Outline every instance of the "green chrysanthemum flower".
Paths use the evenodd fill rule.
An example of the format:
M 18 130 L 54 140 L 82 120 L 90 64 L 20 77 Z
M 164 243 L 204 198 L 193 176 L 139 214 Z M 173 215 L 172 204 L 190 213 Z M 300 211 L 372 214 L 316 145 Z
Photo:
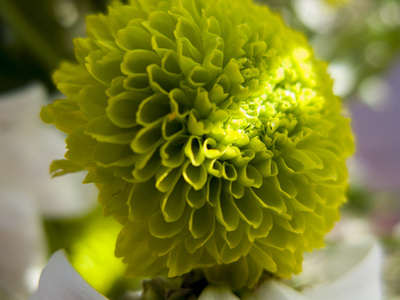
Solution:
M 68 97 L 44 108 L 42 118 L 68 134 L 66 160 L 55 161 L 50 169 L 57 175 L 84 169 L 89 171 L 85 182 L 95 182 L 99 189 L 99 199 L 106 215 L 114 215 L 124 226 L 117 241 L 116 252 L 129 265 L 128 274 L 136 276 L 181 275 L 195 268 L 204 268 L 208 281 L 229 283 L 234 289 L 255 284 L 264 270 L 286 278 L 300 271 L 303 252 L 322 246 L 324 235 L 339 217 L 338 208 L 344 201 L 347 173 L 344 159 L 353 152 L 353 142 L 348 120 L 340 115 L 340 101 L 332 92 L 332 82 L 326 72 L 326 64 L 315 60 L 304 36 L 284 26 L 280 17 L 265 7 L 255 5 L 249 0 L 172 0 L 164 1 L 132 0 L 129 5 L 113 4 L 107 15 L 88 16 L 88 38 L 75 40 L 77 64 L 64 63 L 54 76 L 59 89 Z

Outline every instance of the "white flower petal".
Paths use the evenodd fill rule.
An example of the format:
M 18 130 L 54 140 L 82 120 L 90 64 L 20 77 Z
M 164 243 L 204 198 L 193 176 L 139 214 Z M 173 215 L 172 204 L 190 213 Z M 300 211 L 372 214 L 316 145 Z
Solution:
M 10 189 L 0 184 L 0 269 L 0 299 L 4 294 L 16 299 L 25 299 L 37 286 L 39 276 L 35 275 L 35 270 L 42 268 L 45 263 L 46 250 L 45 245 L 45 239 L 41 221 L 36 207 L 31 196 L 21 191 Z
M 41 213 L 50 217 L 69 217 L 82 215 L 90 211 L 96 204 L 95 188 L 90 185 L 81 185 L 85 174 L 79 174 L 51 179 L 49 172 L 49 166 L 52 160 L 63 158 L 65 150 L 65 136 L 42 122 L 39 116 L 41 108 L 45 104 L 48 97 L 44 86 L 37 84 L 32 84 L 20 89 L 0 96 L 0 185 L 24 191 L 31 196 L 40 208 Z
M 329 259 L 329 263 L 324 266 L 326 272 L 332 272 L 326 277 L 336 278 L 329 282 L 317 285 L 314 287 L 305 289 L 303 292 L 310 300 L 335 300 L 339 299 L 344 300 L 352 300 L 356 299 L 371 300 L 378 300 L 382 299 L 381 269 L 381 264 L 382 256 L 381 249 L 375 241 L 370 240 L 366 240 L 361 243 L 359 242 L 353 244 L 341 245 L 338 249 L 337 253 Z
M 276 280 L 269 280 L 264 283 L 258 288 L 254 294 L 254 296 L 249 299 L 256 300 L 270 300 L 268 299 L 275 300 L 308 300 L 300 293 L 284 283 Z
M 24 87 L 0 94 L 0 104 L 1 108 L 0 113 L 0 120 L 2 129 L 26 131 L 32 129 L 32 124 L 38 125 L 41 122 L 36 113 L 40 112 L 41 106 L 45 104 L 45 99 L 48 98 L 44 86 L 38 83 L 32 83 L 34 84 L 29 84 Z
M 43 270 L 40 278 L 38 290 L 28 299 L 30 300 L 103 300 L 107 299 L 88 284 L 72 266 L 67 259 L 65 252 L 62 249 L 53 254 L 45 268 Z
M 199 300 L 239 300 L 239 298 L 235 295 L 232 292 L 228 287 L 224 286 L 207 286 L 200 295 L 198 299 Z

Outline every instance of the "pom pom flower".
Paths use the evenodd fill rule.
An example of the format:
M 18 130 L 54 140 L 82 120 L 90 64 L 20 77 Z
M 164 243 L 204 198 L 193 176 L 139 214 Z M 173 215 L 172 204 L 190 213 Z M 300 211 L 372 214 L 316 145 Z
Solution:
M 353 142 L 348 120 L 341 116 L 340 100 L 332 94 L 332 82 L 326 72 L 326 64 L 314 59 L 312 51 L 302 35 L 286 27 L 280 17 L 265 7 L 241 0 L 170 0 L 166 1 L 132 0 L 127 6 L 114 2 L 106 15 L 90 15 L 87 20 L 88 37 L 75 39 L 76 63 L 64 63 L 54 75 L 55 82 L 68 99 L 59 100 L 42 110 L 42 119 L 68 134 L 66 160 L 54 161 L 50 170 L 56 175 L 87 169 L 86 183 L 93 182 L 99 187 L 99 199 L 105 215 L 112 215 L 123 224 L 116 246 L 116 254 L 128 264 L 128 274 L 135 276 L 178 276 L 197 268 L 203 268 L 208 281 L 229 284 L 235 289 L 254 285 L 265 270 L 285 278 L 301 271 L 302 252 L 322 246 L 324 235 L 339 217 L 338 208 L 344 201 L 347 175 L 345 160 L 353 151 Z

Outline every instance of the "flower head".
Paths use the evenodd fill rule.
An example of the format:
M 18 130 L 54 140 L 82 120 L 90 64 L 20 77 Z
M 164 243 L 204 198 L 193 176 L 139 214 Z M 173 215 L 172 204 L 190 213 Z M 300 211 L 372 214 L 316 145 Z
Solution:
M 322 246 L 324 235 L 338 218 L 338 206 L 345 201 L 346 175 L 345 158 L 353 152 L 353 142 L 347 119 L 340 115 L 340 101 L 332 92 L 332 82 L 326 72 L 326 64 L 314 59 L 312 51 L 302 35 L 286 27 L 280 17 L 266 7 L 239 0 L 202 0 L 132 1 L 127 5 L 116 3 L 110 7 L 107 15 L 88 16 L 88 37 L 75 40 L 77 63 L 64 63 L 54 75 L 55 82 L 68 99 L 57 101 L 42 110 L 42 118 L 68 134 L 66 160 L 55 161 L 50 169 L 58 175 L 83 169 L 89 171 L 85 182 L 95 182 L 99 189 L 99 199 L 106 215 L 114 215 L 124 226 L 117 241 L 116 252 L 129 265 L 128 274 L 142 276 L 166 275 L 170 277 L 181 275 L 195 268 L 204 268 L 208 281 L 229 283 L 236 288 L 254 285 L 264 270 L 286 278 L 301 270 L 302 252 Z
M 355 299 L 378 300 L 382 299 L 381 267 L 382 259 L 382 250 L 376 241 L 365 239 L 341 245 L 338 249 L 334 248 L 328 249 L 325 263 L 336 263 L 335 267 L 322 270 L 322 277 L 330 279 L 326 282 L 316 284 L 308 279 L 306 286 L 301 292 L 279 280 L 270 280 L 261 284 L 253 291 L 241 291 L 239 299 L 228 287 L 221 285 L 210 285 L 205 288 L 196 299 L 247 300 L 273 299 L 278 300 L 303 300 L 340 299 L 344 300 Z M 67 299 L 76 299 L 105 300 L 105 298 L 93 289 L 75 270 L 68 261 L 64 252 L 60 250 L 53 254 L 48 263 L 41 273 L 38 290 L 28 300 Z M 136 291 L 132 299 L 159 299 L 164 297 L 158 295 L 161 289 L 154 289 L 154 293 L 146 295 L 146 288 L 144 287 L 141 298 Z M 189 294 L 188 298 L 195 297 L 194 291 L 187 288 L 183 291 Z M 344 265 L 344 261 L 351 262 Z M 153 280 L 154 286 L 158 285 Z

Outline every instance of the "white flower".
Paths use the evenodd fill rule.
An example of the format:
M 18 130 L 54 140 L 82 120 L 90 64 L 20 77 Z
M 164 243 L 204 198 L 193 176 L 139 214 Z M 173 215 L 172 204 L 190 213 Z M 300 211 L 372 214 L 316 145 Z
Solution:
M 80 184 L 83 179 L 82 174 L 52 179 L 49 174 L 49 166 L 52 160 L 65 152 L 65 137 L 42 123 L 39 116 L 40 110 L 48 98 L 45 88 L 39 84 L 32 84 L 10 93 L 0 95 L 0 244 L 0 299 L 24 299 L 36 288 L 41 269 L 45 263 L 47 254 L 45 239 L 42 223 L 42 216 L 51 217 L 69 217 L 83 214 L 93 207 L 96 199 L 91 188 Z
M 326 263 L 321 265 L 326 274 L 326 281 L 317 285 L 306 288 L 303 292 L 310 300 L 324 299 L 325 300 L 345 300 L 349 299 L 376 300 L 382 299 L 381 280 L 381 261 L 382 255 L 381 250 L 377 243 L 370 240 L 365 240 L 361 242 L 346 244 L 342 244 L 334 248 L 332 253 L 328 254 L 325 260 Z
M 107 299 L 91 287 L 79 274 L 71 265 L 67 259 L 66 254 L 63 250 L 59 250 L 52 255 L 47 265 L 42 272 L 38 290 L 28 299 L 31 300 L 103 300 Z
M 377 242 L 369 238 L 352 243 L 347 242 L 334 247 L 328 247 L 316 254 L 324 259 L 318 259 L 314 261 L 318 264 L 317 268 L 320 270 L 318 282 L 308 282 L 305 288 L 300 292 L 281 282 L 274 280 L 268 281 L 260 286 L 254 295 L 245 300 L 340 300 L 352 300 L 356 299 L 369 300 L 378 300 L 382 299 L 381 279 L 381 271 L 380 273 L 382 255 L 381 250 Z
M 40 273 L 40 270 L 45 262 L 46 258 L 46 254 L 45 239 L 41 221 L 37 206 L 33 202 L 30 195 L 21 191 L 1 187 L 0 190 L 0 262 L 0 299 L 24 299 L 32 290 L 36 288 L 35 283 Z
M 381 250 L 375 240 L 367 239 L 356 243 L 343 245 L 338 248 L 327 249 L 326 262 L 326 269 L 321 265 L 325 274 L 324 278 L 331 279 L 325 283 L 311 284 L 300 292 L 294 289 L 284 282 L 276 280 L 271 280 L 264 283 L 253 293 L 244 295 L 241 299 L 248 300 L 351 300 L 357 299 L 368 300 L 380 300 L 382 296 L 381 291 L 380 273 L 381 259 Z M 106 299 L 85 282 L 81 276 L 71 266 L 63 253 L 59 251 L 54 254 L 42 273 L 38 291 L 28 300 L 55 300 L 84 299 L 95 300 Z M 240 298 L 224 286 L 207 286 L 197 299 L 202 300 L 239 300 Z
M 61 216 L 75 216 L 79 214 L 83 214 L 92 208 L 96 199 L 92 197 L 91 189 L 80 184 L 83 179 L 82 174 L 73 174 L 73 178 L 65 177 L 51 178 L 49 174 L 49 165 L 55 159 L 63 156 L 65 152 L 65 137 L 61 134 L 42 122 L 39 115 L 41 109 L 46 103 L 48 96 L 44 87 L 39 84 L 31 84 L 19 90 L 0 96 L 0 187 L 6 187 L 14 190 L 23 191 L 32 196 L 43 214 L 50 217 Z

